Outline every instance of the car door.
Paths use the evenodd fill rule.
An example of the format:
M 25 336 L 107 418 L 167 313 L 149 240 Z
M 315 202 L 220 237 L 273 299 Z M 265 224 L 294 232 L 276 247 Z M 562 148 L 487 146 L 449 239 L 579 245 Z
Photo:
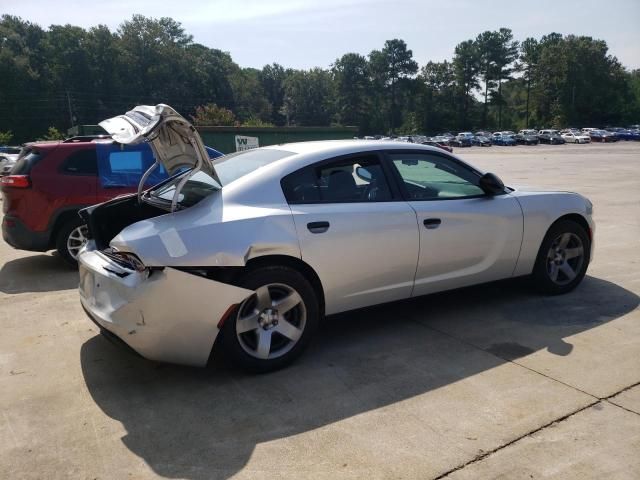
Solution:
M 388 152 L 387 157 L 408 203 L 416 211 L 420 234 L 420 248 L 414 288 L 412 295 L 417 296 L 443 290 L 510 277 L 517 262 L 523 234 L 523 215 L 517 200 L 507 193 L 493 196 L 485 194 L 479 186 L 480 173 L 450 157 L 435 152 L 420 153 L 410 152 Z
M 392 186 L 378 153 L 367 153 L 322 161 L 286 176 L 282 182 L 283 190 L 291 208 L 299 240 L 302 259 L 314 269 L 320 278 L 325 293 L 325 311 L 329 314 L 410 297 L 418 258 L 419 235 L 415 212 L 400 196 L 396 186 Z

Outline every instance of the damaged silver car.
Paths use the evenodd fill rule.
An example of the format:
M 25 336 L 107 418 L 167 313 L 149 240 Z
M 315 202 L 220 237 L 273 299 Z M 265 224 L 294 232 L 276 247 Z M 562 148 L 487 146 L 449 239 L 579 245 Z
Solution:
M 235 363 L 254 372 L 281 368 L 297 357 L 310 342 L 322 316 L 445 290 L 529 274 L 538 288 L 553 295 L 574 289 L 584 276 L 592 254 L 594 227 L 591 202 L 576 193 L 519 191 L 505 186 L 494 174 L 485 174 L 452 155 L 432 147 L 394 142 L 330 141 L 276 145 L 227 155 L 210 162 L 195 128 L 168 105 L 142 106 L 100 124 L 123 144 L 149 142 L 157 161 L 141 180 L 138 192 L 81 211 L 91 238 L 79 256 L 81 302 L 90 317 L 107 334 L 117 337 L 143 356 L 153 360 L 204 367 L 216 342 Z M 146 191 L 142 186 L 155 167 L 167 170 L 172 177 Z

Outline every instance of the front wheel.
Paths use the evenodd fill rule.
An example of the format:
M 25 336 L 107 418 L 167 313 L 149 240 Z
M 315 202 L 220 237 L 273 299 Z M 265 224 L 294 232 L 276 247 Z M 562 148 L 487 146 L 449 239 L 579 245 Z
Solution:
M 551 226 L 544 239 L 539 250 L 532 277 L 535 285 L 541 292 L 554 295 L 566 293 L 574 289 L 584 278 L 590 258 L 590 239 L 588 234 L 580 224 L 570 220 L 560 220 Z
M 240 282 L 240 286 L 254 291 L 253 295 L 243 301 L 233 316 L 226 321 L 221 331 L 223 345 L 232 362 L 249 371 L 261 373 L 279 369 L 289 364 L 302 353 L 312 339 L 319 322 L 319 311 L 318 302 L 314 289 L 305 277 L 296 270 L 282 266 L 270 266 L 256 269 L 248 273 Z

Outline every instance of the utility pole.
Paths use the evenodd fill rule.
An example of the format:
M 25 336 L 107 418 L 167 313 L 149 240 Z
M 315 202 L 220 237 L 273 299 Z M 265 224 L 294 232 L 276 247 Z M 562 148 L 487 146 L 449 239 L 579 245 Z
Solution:
M 70 127 L 72 127 L 74 126 L 74 122 L 72 110 L 71 103 L 70 95 L 68 90 L 66 90 L 66 94 L 68 106 L 70 122 Z

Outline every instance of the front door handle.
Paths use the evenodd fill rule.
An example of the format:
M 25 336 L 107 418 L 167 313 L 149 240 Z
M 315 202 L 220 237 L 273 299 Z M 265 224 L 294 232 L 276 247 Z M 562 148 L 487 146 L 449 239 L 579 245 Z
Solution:
M 437 218 L 428 218 L 423 221 L 424 226 L 428 229 L 434 229 L 438 228 L 441 224 L 441 219 Z
M 311 222 L 307 224 L 307 227 L 310 232 L 315 234 L 322 233 L 326 232 L 329 228 L 330 224 L 326 221 L 320 221 L 318 222 Z

